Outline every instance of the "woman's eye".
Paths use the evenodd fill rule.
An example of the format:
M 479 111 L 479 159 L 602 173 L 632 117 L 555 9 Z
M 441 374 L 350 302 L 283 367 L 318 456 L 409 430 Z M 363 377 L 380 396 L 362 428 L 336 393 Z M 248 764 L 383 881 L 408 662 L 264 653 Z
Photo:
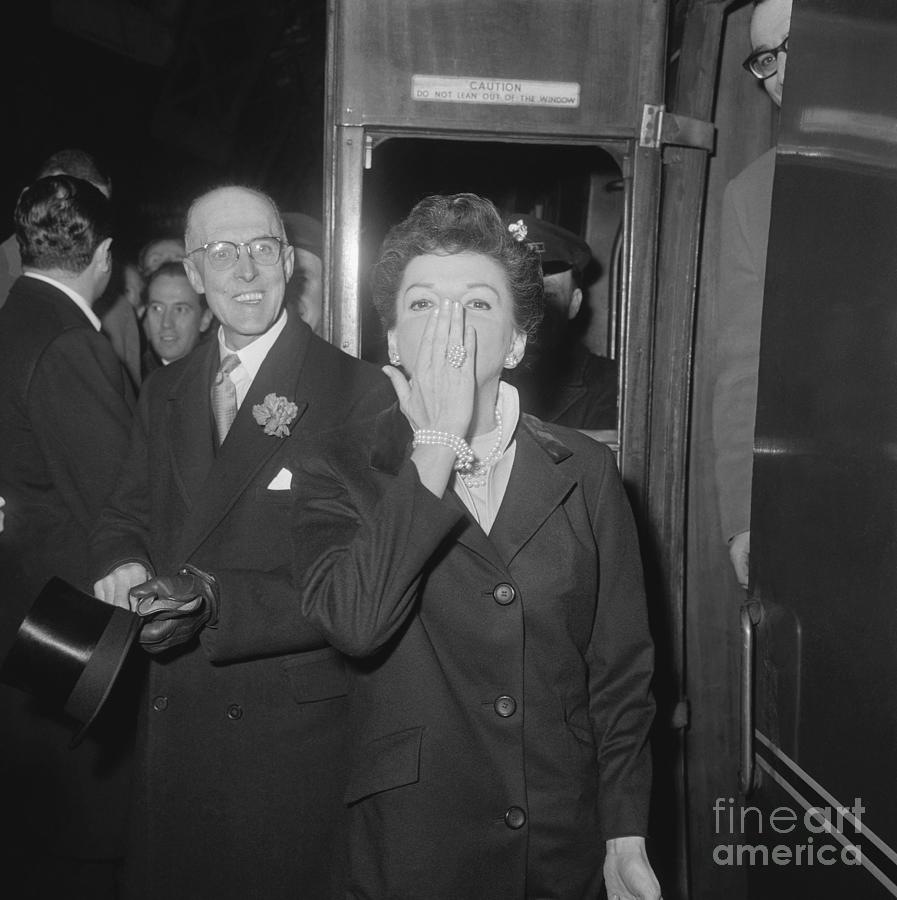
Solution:
M 433 300 L 423 298 L 413 300 L 408 307 L 415 312 L 432 308 L 433 304 Z
M 472 298 L 465 303 L 466 307 L 470 309 L 479 310 L 488 310 L 492 308 L 490 303 L 487 300 L 479 298 Z

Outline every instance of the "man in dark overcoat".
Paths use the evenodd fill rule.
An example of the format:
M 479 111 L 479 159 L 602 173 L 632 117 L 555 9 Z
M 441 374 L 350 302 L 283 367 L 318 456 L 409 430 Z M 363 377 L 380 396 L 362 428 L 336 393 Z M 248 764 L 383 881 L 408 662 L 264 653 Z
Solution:
M 90 182 L 62 174 L 42 178 L 22 192 L 14 215 L 23 268 L 0 312 L 0 493 L 6 499 L 4 528 L 0 538 L 0 659 L 4 659 L 28 606 L 52 575 L 90 591 L 94 574 L 89 563 L 89 537 L 126 453 L 134 397 L 127 377 L 92 308 L 110 280 L 112 219 L 108 198 Z M 122 835 L 129 780 L 129 741 L 124 721 L 113 719 L 111 729 L 94 727 L 77 749 L 69 749 L 74 724 L 20 691 L 0 685 L 0 784 L 3 794 L 3 887 L 7 897 L 114 896 L 115 859 L 123 854 Z
M 317 337 L 283 302 L 285 285 L 293 270 L 293 253 L 274 202 L 254 190 L 232 186 L 217 189 L 195 200 L 188 214 L 186 271 L 221 324 L 218 334 L 181 360 L 154 373 L 144 386 L 123 475 L 95 536 L 94 550 L 104 575 L 95 587 L 102 599 L 149 614 L 139 640 L 153 653 L 138 739 L 138 773 L 129 884 L 132 894 L 152 898 L 321 898 L 343 896 L 341 864 L 345 741 L 346 676 L 342 659 L 302 617 L 290 578 L 290 466 L 310 433 L 331 428 L 351 416 L 383 408 L 393 393 L 377 368 L 352 358 Z

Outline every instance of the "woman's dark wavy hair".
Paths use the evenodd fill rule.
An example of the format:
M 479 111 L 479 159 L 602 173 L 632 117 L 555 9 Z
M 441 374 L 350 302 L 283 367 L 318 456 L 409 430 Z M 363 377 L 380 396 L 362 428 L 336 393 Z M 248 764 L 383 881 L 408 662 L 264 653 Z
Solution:
M 58 269 L 78 275 L 86 269 L 100 243 L 112 235 L 113 222 L 111 203 L 97 187 L 85 180 L 65 175 L 54 175 L 38 179 L 23 191 L 18 200 L 14 214 L 15 230 L 23 265 L 44 269 Z
M 420 201 L 406 218 L 388 232 L 371 274 L 373 301 L 386 329 L 395 326 L 397 294 L 405 269 L 414 258 L 427 254 L 451 255 L 463 252 L 482 254 L 494 260 L 505 270 L 514 304 L 515 325 L 523 333 L 532 336 L 542 318 L 543 300 L 543 280 L 539 255 L 511 236 L 493 202 L 471 193 L 460 193 L 451 195 L 432 195 Z

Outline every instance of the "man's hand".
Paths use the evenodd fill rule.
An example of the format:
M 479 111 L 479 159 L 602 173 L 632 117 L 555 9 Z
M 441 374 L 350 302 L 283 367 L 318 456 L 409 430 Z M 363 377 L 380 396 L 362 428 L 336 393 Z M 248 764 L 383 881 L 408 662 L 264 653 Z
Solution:
M 131 589 L 130 595 L 135 604 L 135 612 L 145 619 L 138 639 L 147 652 L 158 653 L 191 640 L 203 627 L 216 624 L 218 617 L 218 597 L 217 584 L 212 576 L 188 565 L 176 575 L 156 577 Z
M 740 586 L 746 590 L 748 589 L 749 579 L 750 537 L 750 531 L 745 531 L 735 535 L 729 542 L 729 554 L 731 562 Z
M 119 566 L 109 574 L 95 583 L 94 588 L 94 595 L 104 602 L 128 610 L 132 609 L 129 597 L 130 589 L 147 581 L 150 576 L 148 570 L 140 563 L 128 563 Z
M 647 857 L 644 838 L 632 836 L 613 839 L 606 841 L 606 854 L 604 866 L 604 875 L 607 893 L 609 900 L 661 900 L 661 890 Z

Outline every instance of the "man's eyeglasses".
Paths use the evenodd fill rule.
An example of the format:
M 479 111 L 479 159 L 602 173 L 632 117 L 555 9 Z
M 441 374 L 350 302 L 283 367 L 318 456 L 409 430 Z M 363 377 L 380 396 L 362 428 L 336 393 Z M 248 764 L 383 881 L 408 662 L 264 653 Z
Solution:
M 778 68 L 778 57 L 780 53 L 787 53 L 789 36 L 786 36 L 781 44 L 774 48 L 757 50 L 748 56 L 742 64 L 745 69 L 757 79 L 762 81 L 767 79 L 776 73 Z
M 237 243 L 223 240 L 210 242 L 192 250 L 187 251 L 188 255 L 199 252 L 205 252 L 207 261 L 212 269 L 219 270 L 226 270 L 235 264 L 239 259 L 242 248 L 245 248 L 250 258 L 260 265 L 269 266 L 276 264 L 280 259 L 286 242 L 274 236 L 265 236 L 256 238 L 246 242 Z

